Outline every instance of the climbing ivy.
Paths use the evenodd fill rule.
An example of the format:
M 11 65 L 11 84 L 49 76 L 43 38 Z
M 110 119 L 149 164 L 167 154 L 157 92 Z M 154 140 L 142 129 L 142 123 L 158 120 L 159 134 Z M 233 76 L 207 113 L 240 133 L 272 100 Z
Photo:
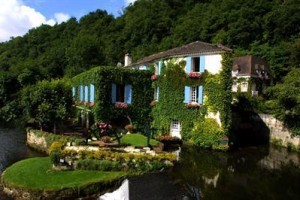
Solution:
M 91 109 L 96 121 L 111 122 L 111 121 L 118 122 L 122 123 L 121 120 L 127 118 L 129 123 L 133 123 L 137 129 L 144 129 L 146 124 L 151 120 L 149 118 L 151 109 L 150 104 L 153 98 L 153 91 L 151 85 L 151 72 L 142 70 L 135 70 L 127 68 L 115 67 L 96 67 L 73 78 L 73 86 L 87 85 L 94 84 L 95 86 L 95 104 Z M 112 102 L 112 83 L 119 84 L 132 84 L 132 102 L 126 109 L 121 109 L 115 108 L 115 106 Z M 78 99 L 78 94 L 76 98 Z
M 195 133 L 198 130 L 193 130 L 197 123 L 205 121 L 205 116 L 210 112 L 216 113 L 219 112 L 222 125 L 222 131 L 223 135 L 228 134 L 231 124 L 231 107 L 230 107 L 232 99 L 231 90 L 232 85 L 231 74 L 232 59 L 230 53 L 223 53 L 222 69 L 219 74 L 213 75 L 206 71 L 202 74 L 200 79 L 192 79 L 188 77 L 184 70 L 184 63 L 180 63 L 174 64 L 174 62 L 165 62 L 162 68 L 162 71 L 158 79 L 154 81 L 152 87 L 159 87 L 159 100 L 153 108 L 152 113 L 153 121 L 152 126 L 158 129 L 158 134 L 166 134 L 170 133 L 170 125 L 173 120 L 177 120 L 181 122 L 182 126 L 182 137 L 186 140 L 195 141 Z M 187 108 L 185 103 L 183 103 L 184 99 L 184 86 L 198 86 L 203 84 L 204 88 L 204 105 L 199 108 Z M 218 135 L 222 135 L 218 129 Z M 209 126 L 213 128 L 217 128 L 219 127 Z M 196 143 L 201 144 L 201 141 Z

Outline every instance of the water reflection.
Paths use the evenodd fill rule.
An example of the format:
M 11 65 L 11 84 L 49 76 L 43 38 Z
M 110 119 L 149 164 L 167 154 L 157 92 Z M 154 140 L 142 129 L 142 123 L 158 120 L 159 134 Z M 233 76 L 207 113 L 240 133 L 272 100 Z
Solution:
M 185 199 L 199 199 L 210 200 L 243 199 L 247 200 L 260 199 L 270 199 L 274 200 L 289 199 L 300 199 L 300 153 L 290 152 L 283 148 L 276 148 L 272 146 L 265 146 L 244 148 L 233 152 L 228 153 L 214 152 L 192 147 L 185 146 L 181 148 L 180 157 L 180 161 L 174 168 L 167 172 L 150 174 L 138 177 L 133 177 L 129 179 L 130 200 L 142 200 L 176 199 L 180 200 Z M 26 135 L 22 131 L 7 129 L 0 129 L 0 172 L 7 167 L 17 161 L 29 157 L 40 156 L 40 154 L 27 148 L 25 144 Z M 0 200 L 6 199 L 0 190 Z
M 263 146 L 261 147 L 255 147 L 245 148 L 235 152 L 227 153 L 213 152 L 195 148 L 186 147 L 182 149 L 180 163 L 170 173 L 171 177 L 181 182 L 186 189 L 187 193 L 195 191 L 192 198 L 197 199 L 197 191 L 202 199 L 300 199 L 300 192 L 298 188 L 300 184 L 299 153 L 289 153 L 286 149 L 276 148 L 269 146 Z
M 0 128 L 0 176 L 1 174 L 5 168 L 18 161 L 29 157 L 41 156 L 41 154 L 37 152 L 31 150 L 27 147 L 25 143 L 26 139 L 26 135 L 25 132 L 17 129 L 6 129 Z M 8 199 L 3 193 L 0 187 L 0 200 Z

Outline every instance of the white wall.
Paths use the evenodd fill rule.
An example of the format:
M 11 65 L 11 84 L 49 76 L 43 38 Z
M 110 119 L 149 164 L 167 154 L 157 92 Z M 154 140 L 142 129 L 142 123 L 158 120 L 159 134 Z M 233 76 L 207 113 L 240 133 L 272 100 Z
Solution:
M 205 58 L 205 69 L 209 72 L 213 74 L 215 74 L 219 73 L 222 67 L 221 60 L 222 62 L 222 57 L 219 53 L 219 55 L 206 55 Z

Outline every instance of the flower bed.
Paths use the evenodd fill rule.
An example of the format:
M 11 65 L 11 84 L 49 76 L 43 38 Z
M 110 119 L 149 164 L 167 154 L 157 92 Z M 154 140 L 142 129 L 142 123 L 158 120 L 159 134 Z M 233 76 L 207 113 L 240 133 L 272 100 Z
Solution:
M 201 73 L 197 72 L 190 72 L 188 75 L 189 78 L 196 79 L 200 79 L 201 77 Z
M 191 103 L 187 103 L 186 106 L 188 108 L 199 108 L 202 106 L 198 103 L 194 102 L 189 102 Z
M 166 146 L 171 145 L 180 145 L 182 144 L 182 140 L 180 138 L 169 135 L 162 135 L 160 136 L 159 136 L 157 140 L 162 143 Z
M 124 109 L 128 108 L 128 104 L 127 104 L 123 102 L 116 102 L 115 104 L 115 108 L 120 109 Z
M 115 166 L 110 168 L 114 170 L 133 171 L 149 171 L 158 170 L 162 167 L 171 167 L 176 160 L 176 155 L 171 153 L 165 153 L 153 155 L 150 154 L 140 153 L 135 154 L 131 153 L 116 152 L 104 150 L 94 151 L 81 150 L 77 152 L 78 151 L 72 150 L 62 150 L 60 155 L 62 160 L 66 160 L 70 161 L 71 165 L 76 168 L 77 164 L 73 165 L 73 163 L 82 163 L 81 159 L 82 160 L 90 159 L 92 163 L 97 163 L 100 165 L 98 161 L 108 161 L 107 164 Z M 97 167 L 95 165 L 95 170 Z

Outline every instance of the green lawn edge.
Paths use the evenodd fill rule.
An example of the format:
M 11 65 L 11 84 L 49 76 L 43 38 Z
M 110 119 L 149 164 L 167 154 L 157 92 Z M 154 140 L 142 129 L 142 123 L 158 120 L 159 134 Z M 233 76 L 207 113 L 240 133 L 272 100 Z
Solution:
M 146 147 L 147 145 L 147 137 L 141 134 L 137 134 L 139 133 L 135 134 L 129 134 L 122 136 L 122 138 L 120 140 L 121 144 L 125 145 L 129 145 L 137 147 Z M 150 139 L 150 145 L 153 146 L 158 146 L 159 144 L 159 142 L 153 139 Z
M 51 191 L 74 188 L 83 188 L 88 185 L 101 182 L 104 183 L 110 183 L 122 179 L 127 175 L 126 172 L 119 171 L 115 172 L 89 171 L 82 170 L 68 171 L 56 171 L 52 170 L 52 165 L 49 157 L 39 157 L 35 158 L 32 158 L 20 161 L 14 164 L 5 170 L 1 177 L 1 181 L 4 186 L 26 189 L 33 190 L 38 190 Z

